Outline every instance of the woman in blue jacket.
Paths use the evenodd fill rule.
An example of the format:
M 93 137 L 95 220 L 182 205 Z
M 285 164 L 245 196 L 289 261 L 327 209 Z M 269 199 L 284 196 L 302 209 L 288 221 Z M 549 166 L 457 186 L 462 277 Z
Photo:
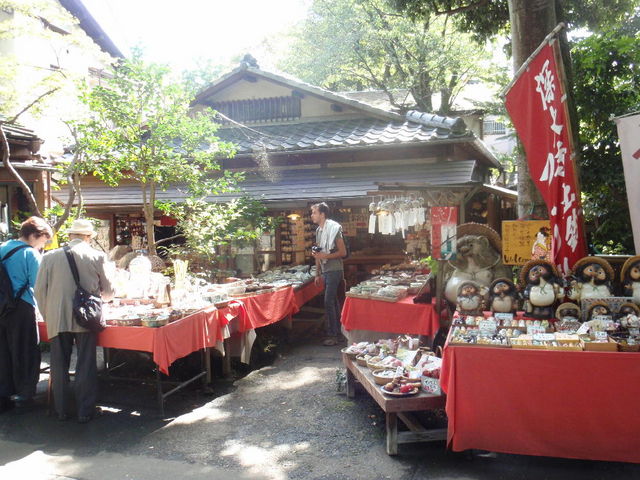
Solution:
M 19 239 L 7 241 L 0 246 L 0 258 L 10 279 L 16 300 L 14 308 L 0 316 L 0 414 L 15 405 L 22 406 L 30 403 L 36 391 L 40 367 L 40 356 L 38 332 L 36 321 L 36 309 L 33 291 L 41 258 L 41 250 L 53 234 L 52 229 L 44 220 L 38 217 L 31 217 L 21 224 Z

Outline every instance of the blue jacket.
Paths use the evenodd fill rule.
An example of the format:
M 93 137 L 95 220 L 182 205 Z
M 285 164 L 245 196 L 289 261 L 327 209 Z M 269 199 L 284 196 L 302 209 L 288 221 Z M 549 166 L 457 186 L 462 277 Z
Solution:
M 42 257 L 40 253 L 35 249 L 31 247 L 27 247 L 16 252 L 7 260 L 3 262 L 8 275 L 11 280 L 14 293 L 15 294 L 25 285 L 29 286 L 20 297 L 25 301 L 35 306 L 35 302 L 33 292 L 38 271 Z M 3 257 L 14 248 L 25 243 L 19 240 L 10 240 L 0 245 L 0 256 Z

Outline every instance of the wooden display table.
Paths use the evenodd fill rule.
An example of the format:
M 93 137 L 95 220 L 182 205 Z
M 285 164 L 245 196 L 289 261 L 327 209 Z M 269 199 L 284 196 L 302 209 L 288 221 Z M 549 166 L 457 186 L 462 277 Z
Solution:
M 343 362 L 347 370 L 347 395 L 350 399 L 355 397 L 355 382 L 359 382 L 372 397 L 385 413 L 386 427 L 386 450 L 389 455 L 396 455 L 398 451 L 398 444 L 437 441 L 441 441 L 447 439 L 447 429 L 426 429 L 411 412 L 421 411 L 444 408 L 447 397 L 429 394 L 422 392 L 413 396 L 397 398 L 390 397 L 384 394 L 376 383 L 368 368 L 360 366 L 350 359 L 347 355 L 343 354 Z M 398 417 L 409 428 L 410 432 L 398 432 L 397 423 Z

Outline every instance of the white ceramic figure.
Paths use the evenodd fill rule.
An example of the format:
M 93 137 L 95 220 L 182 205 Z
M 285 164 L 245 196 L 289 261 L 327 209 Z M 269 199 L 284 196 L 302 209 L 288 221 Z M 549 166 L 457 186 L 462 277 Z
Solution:
M 516 311 L 518 305 L 516 289 L 514 283 L 510 280 L 502 278 L 493 281 L 489 288 L 489 297 L 488 306 L 489 310 L 495 313 L 512 313 Z
M 612 268 L 606 260 L 592 256 L 582 258 L 574 265 L 571 276 L 569 287 L 568 297 L 578 302 L 584 299 L 593 298 L 604 298 L 611 297 L 613 293 L 611 283 L 613 281 L 614 273 Z
M 522 268 L 520 276 L 521 284 L 524 285 L 523 294 L 525 315 L 541 319 L 549 319 L 553 317 L 554 313 L 554 304 L 563 298 L 564 292 L 555 268 L 550 262 L 539 260 L 531 260 Z
M 623 290 L 623 295 L 626 296 L 632 297 L 635 304 L 640 306 L 640 255 L 629 258 L 626 262 L 625 262 L 621 270 L 621 279 Z
M 509 278 L 512 274 L 511 269 L 502 264 L 501 251 L 501 241 L 499 235 L 491 228 L 481 224 L 467 223 L 457 227 L 456 258 L 447 263 L 452 270 L 451 274 L 446 278 L 445 295 L 448 301 L 455 305 L 457 301 L 458 290 L 461 284 L 466 281 L 473 281 L 485 287 L 488 295 L 488 288 L 495 278 L 504 277 Z

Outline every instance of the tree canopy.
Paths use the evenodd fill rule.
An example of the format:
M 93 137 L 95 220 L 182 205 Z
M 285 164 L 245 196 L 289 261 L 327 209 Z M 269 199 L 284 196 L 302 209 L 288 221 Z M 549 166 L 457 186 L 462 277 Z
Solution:
M 580 125 L 580 176 L 582 184 L 585 214 L 591 229 L 591 240 L 595 250 L 605 253 L 630 253 L 634 250 L 622 163 L 616 126 L 610 117 L 640 110 L 640 30 L 640 13 L 619 26 L 607 29 L 577 42 L 573 45 L 572 52 L 574 71 L 574 92 Z
M 473 43 L 469 34 L 453 33 L 452 24 L 443 17 L 429 16 L 416 23 L 395 11 L 386 0 L 315 0 L 308 17 L 294 34 L 294 41 L 286 57 L 280 63 L 281 68 L 311 83 L 333 90 L 354 90 L 373 89 L 385 91 L 392 105 L 402 112 L 416 106 L 422 111 L 434 111 L 432 97 L 437 93 L 440 97 L 439 112 L 447 114 L 456 96 L 470 79 L 488 76 L 491 57 L 487 50 Z M 412 93 L 413 101 L 405 94 L 398 94 L 398 88 Z
M 484 41 L 497 35 L 508 35 L 509 31 L 510 13 L 509 8 L 510 0 L 392 0 L 396 7 L 401 11 L 409 13 L 414 19 L 427 18 L 432 15 L 451 16 L 456 25 L 460 30 L 472 33 L 477 40 Z M 557 0 L 550 2 L 555 9 L 558 20 L 566 22 L 569 28 L 585 28 L 591 31 L 599 31 L 604 27 L 616 25 L 628 16 L 638 5 L 638 0 L 609 0 L 604 2 L 600 0 L 566 0 L 561 2 Z
M 140 51 L 112 69 L 111 76 L 100 85 L 86 91 L 82 98 L 90 112 L 89 119 L 76 125 L 78 133 L 78 147 L 85 157 L 84 168 L 112 186 L 128 180 L 137 183 L 141 188 L 148 244 L 151 253 L 155 253 L 155 239 L 153 225 L 157 192 L 178 185 L 186 197 L 200 198 L 232 190 L 243 175 L 221 170 L 218 158 L 231 157 L 234 153 L 233 145 L 220 141 L 215 135 L 218 125 L 211 110 L 203 109 L 195 113 L 190 110 L 190 92 L 182 83 L 172 80 L 167 66 L 144 62 Z

